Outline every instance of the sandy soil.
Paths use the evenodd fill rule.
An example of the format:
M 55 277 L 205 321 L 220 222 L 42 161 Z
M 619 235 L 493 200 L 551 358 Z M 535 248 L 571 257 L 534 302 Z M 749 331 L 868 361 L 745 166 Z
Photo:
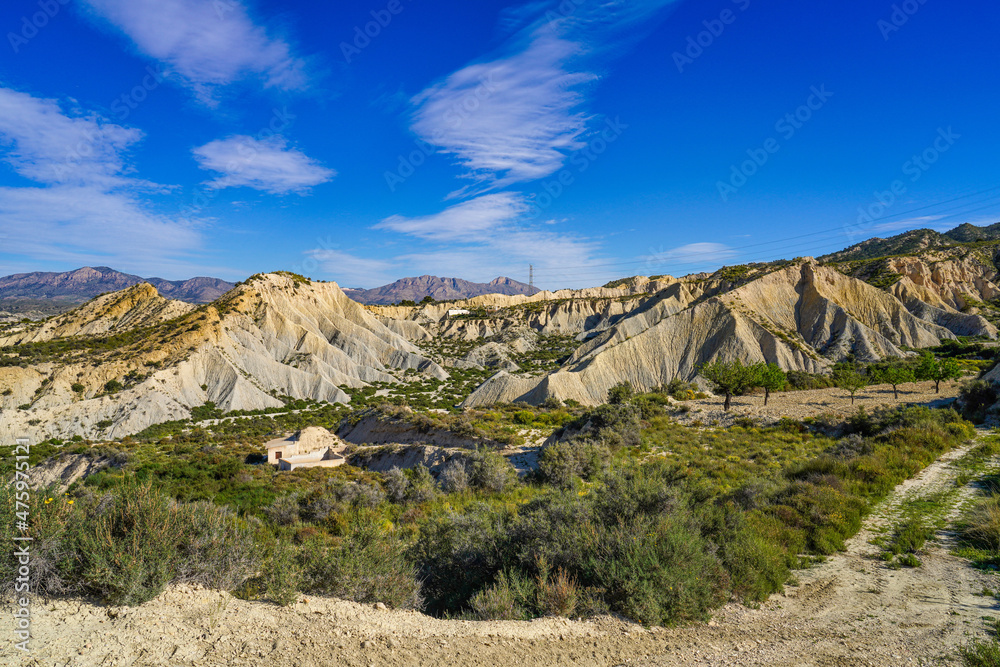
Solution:
M 763 393 L 746 396 L 733 397 L 730 413 L 723 411 L 724 397 L 714 397 L 702 400 L 686 401 L 678 404 L 689 408 L 688 413 L 676 416 L 677 422 L 688 424 L 699 421 L 706 425 L 718 420 L 719 425 L 726 426 L 738 417 L 748 417 L 767 423 L 774 422 L 784 417 L 800 420 L 824 414 L 830 414 L 842 419 L 857 412 L 859 406 L 870 412 L 879 407 L 912 403 L 916 404 L 943 405 L 953 400 L 958 394 L 960 386 L 957 382 L 942 383 L 940 393 L 935 393 L 933 382 L 909 383 L 900 387 L 898 400 L 894 397 L 892 387 L 888 385 L 873 385 L 858 393 L 852 406 L 849 393 L 839 388 L 828 388 L 803 391 L 772 393 L 765 408 Z
M 955 648 L 972 638 L 985 636 L 983 616 L 998 615 L 997 599 L 978 595 L 984 587 L 1000 588 L 998 576 L 973 570 L 966 562 L 948 554 L 950 535 L 945 533 L 921 555 L 923 567 L 893 571 L 876 558 L 878 549 L 868 542 L 880 528 L 891 524 L 903 499 L 950 487 L 957 471 L 950 463 L 966 453 L 971 445 L 946 456 L 900 487 L 868 520 L 846 550 L 812 569 L 796 573 L 800 582 L 756 609 L 733 604 L 721 609 L 710 623 L 675 629 L 646 629 L 610 616 L 585 622 L 551 618 L 527 622 L 482 622 L 443 621 L 412 612 L 401 612 L 325 598 L 304 598 L 289 608 L 239 600 L 215 591 L 178 587 L 137 608 L 108 608 L 87 600 L 55 600 L 37 604 L 33 610 L 33 653 L 22 657 L 14 651 L 9 610 L 0 619 L 0 657 L 9 665 L 269 665 L 275 667 L 334 665 L 611 665 L 626 664 L 653 667 L 681 665 L 851 665 L 956 664 Z

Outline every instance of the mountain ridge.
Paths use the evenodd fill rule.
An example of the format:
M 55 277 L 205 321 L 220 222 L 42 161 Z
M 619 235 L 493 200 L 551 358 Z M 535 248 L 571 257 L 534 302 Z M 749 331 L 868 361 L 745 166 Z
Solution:
M 428 275 L 413 277 L 407 277 L 379 287 L 370 289 L 344 288 L 344 292 L 352 299 L 366 305 L 393 305 L 407 300 L 418 302 L 429 296 L 436 301 L 467 299 L 490 294 L 513 295 L 532 295 L 540 291 L 536 288 L 507 277 L 499 277 L 487 283 L 478 283 L 458 278 L 451 278 Z
M 234 287 L 234 283 L 211 277 L 196 277 L 185 280 L 172 281 L 156 277 L 146 278 L 118 271 L 106 266 L 80 268 L 65 272 L 29 272 L 0 277 L 0 308 L 4 301 L 27 300 L 43 300 L 61 302 L 68 305 L 80 304 L 108 292 L 118 291 L 143 283 L 149 283 L 164 297 L 175 300 L 201 304 L 213 301 Z

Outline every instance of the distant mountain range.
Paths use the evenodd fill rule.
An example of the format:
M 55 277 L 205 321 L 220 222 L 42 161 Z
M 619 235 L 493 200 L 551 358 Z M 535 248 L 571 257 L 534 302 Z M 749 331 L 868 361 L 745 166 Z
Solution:
M 371 289 L 358 289 L 344 288 L 343 290 L 351 299 L 363 304 L 378 305 L 391 305 L 406 300 L 418 302 L 428 296 L 438 301 L 472 298 L 487 294 L 516 295 L 534 295 L 539 289 L 506 277 L 499 277 L 487 283 L 476 283 L 460 279 L 423 275 L 425 276 L 404 278 L 387 285 Z
M 210 277 L 197 277 L 181 281 L 172 281 L 159 278 L 145 278 L 103 267 L 85 267 L 69 272 L 33 272 L 0 277 L 0 311 L 28 314 L 35 317 L 61 312 L 104 293 L 121 290 L 145 282 L 152 284 L 164 298 L 200 304 L 210 303 L 234 287 L 233 283 Z M 539 289 L 506 277 L 499 277 L 487 283 L 478 283 L 455 278 L 425 275 L 401 279 L 389 284 L 371 289 L 343 288 L 343 292 L 356 302 L 373 305 L 389 305 L 407 301 L 419 302 L 429 296 L 438 301 L 467 299 L 487 294 L 514 295 L 534 295 Z M 887 238 L 872 238 L 840 251 L 819 257 L 822 262 L 852 262 L 919 253 L 930 249 L 950 247 L 973 243 L 1000 242 L 1000 223 L 980 227 L 966 223 L 944 233 L 929 229 L 912 230 Z
M 33 272 L 0 277 L 0 310 L 6 309 L 5 302 L 29 301 L 57 302 L 68 306 L 83 303 L 105 292 L 117 291 L 144 282 L 151 283 L 165 298 L 196 303 L 209 303 L 234 287 L 233 283 L 210 277 L 198 277 L 182 281 L 171 281 L 160 278 L 146 278 L 117 271 L 107 267 L 84 267 L 70 272 Z

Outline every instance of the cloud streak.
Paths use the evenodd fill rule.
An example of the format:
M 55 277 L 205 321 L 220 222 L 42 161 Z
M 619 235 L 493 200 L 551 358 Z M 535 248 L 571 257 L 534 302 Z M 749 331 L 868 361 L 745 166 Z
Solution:
M 534 2 L 504 13 L 504 26 L 517 29 L 494 58 L 466 66 L 411 98 L 414 109 L 411 128 L 420 138 L 454 157 L 463 171 L 462 176 L 473 181 L 472 192 L 537 180 L 558 171 L 572 152 L 583 147 L 590 115 L 582 109 L 589 84 L 597 80 L 595 55 L 620 49 L 622 41 L 637 39 L 646 24 L 673 0 L 609 0 L 599 3 L 570 3 Z M 572 9 L 559 13 L 569 3 Z
M 271 35 L 262 27 L 254 23 L 245 5 L 239 0 L 80 0 L 89 13 L 126 35 L 140 52 L 158 60 L 188 83 L 204 102 L 212 103 L 215 89 L 246 78 L 256 79 L 266 87 L 282 90 L 302 90 L 308 85 L 305 60 L 294 55 L 292 47 L 286 40 Z
M 724 244 L 712 242 L 698 242 L 666 250 L 660 249 L 643 258 L 647 264 L 647 269 L 652 273 L 665 270 L 669 270 L 673 267 L 685 267 L 685 269 L 675 273 L 682 274 L 689 273 L 688 268 L 694 266 L 715 266 L 737 256 L 736 251 Z
M 372 287 L 389 281 L 391 272 L 395 272 L 394 279 L 404 275 L 445 274 L 485 283 L 501 274 L 527 281 L 528 265 L 532 264 L 539 273 L 546 276 L 545 284 L 560 282 L 560 287 L 570 282 L 584 283 L 602 278 L 597 244 L 591 240 L 526 226 L 523 218 L 529 207 L 522 193 L 505 192 L 485 195 L 451 206 L 436 214 L 414 217 L 392 216 L 375 225 L 375 229 L 404 235 L 408 246 L 418 243 L 426 246 L 398 254 L 387 261 L 366 258 L 343 251 L 311 250 L 305 254 L 320 263 L 320 269 L 340 282 L 357 286 Z
M 86 112 L 66 113 L 58 101 L 34 97 L 14 89 L 0 87 L 0 144 L 3 160 L 22 176 L 39 185 L 19 187 L 0 187 L 0 235 L 2 252 L 50 260 L 92 262 L 114 258 L 120 266 L 137 266 L 137 259 L 160 266 L 174 266 L 201 245 L 201 236 L 194 227 L 156 213 L 141 201 L 141 194 L 167 189 L 131 175 L 128 150 L 142 138 L 142 133 L 110 122 L 96 114 Z
M 475 243 L 492 236 L 498 231 L 507 227 L 529 208 L 519 194 L 508 192 L 484 196 L 454 205 L 437 214 L 410 218 L 394 215 L 375 225 L 374 229 L 389 230 L 413 236 L 425 240 L 450 243 Z
M 42 183 L 87 184 L 110 186 L 123 183 L 121 173 L 125 171 L 124 153 L 144 136 L 140 130 L 112 124 L 95 114 L 72 116 L 65 115 L 56 100 L 36 98 L 26 93 L 7 88 L 0 88 L 0 143 L 6 150 L 3 158 L 13 169 L 26 178 Z
M 336 172 L 323 166 L 297 149 L 288 147 L 284 138 L 277 136 L 262 140 L 243 135 L 238 135 L 215 141 L 196 148 L 192 152 L 200 168 L 224 174 L 208 183 L 210 187 L 220 188 L 245 186 L 272 194 L 305 193 L 311 188 L 332 179 Z

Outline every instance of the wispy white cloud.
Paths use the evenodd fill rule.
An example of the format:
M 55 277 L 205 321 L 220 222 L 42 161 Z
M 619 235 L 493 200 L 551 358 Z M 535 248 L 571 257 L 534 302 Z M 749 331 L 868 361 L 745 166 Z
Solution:
M 377 224 L 374 228 L 394 231 L 427 240 L 451 243 L 461 243 L 478 242 L 516 221 L 529 208 L 520 194 L 507 192 L 498 194 L 486 195 L 451 206 L 439 213 L 420 217 L 407 217 L 396 215 L 390 217 Z
M 124 153 L 144 136 L 140 130 L 120 126 L 109 122 L 95 114 L 65 115 L 56 100 L 36 98 L 26 93 L 7 88 L 0 88 L 0 147 L 5 149 L 3 159 L 21 175 L 37 182 L 113 185 L 123 183 L 122 173 L 126 170 Z
M 691 272 L 691 268 L 710 267 L 715 268 L 720 264 L 737 256 L 737 252 L 728 245 L 712 242 L 700 242 L 685 245 L 670 249 L 651 250 L 651 254 L 644 256 L 648 273 L 658 273 L 664 271 L 670 271 L 682 275 Z
M 244 3 L 239 0 L 80 0 L 91 14 L 110 24 L 127 36 L 141 52 L 164 63 L 171 72 L 179 75 L 196 91 L 203 101 L 211 102 L 216 88 L 248 77 L 257 78 L 264 86 L 285 90 L 295 90 L 307 87 L 306 61 L 295 55 L 289 41 L 272 35 L 255 23 Z
M 305 254 L 321 263 L 321 269 L 336 280 L 358 286 L 371 287 L 408 275 L 432 274 L 452 276 L 485 283 L 501 274 L 527 281 L 528 265 L 534 265 L 541 284 L 562 286 L 597 284 L 606 277 L 600 268 L 599 245 L 591 240 L 527 225 L 523 218 L 529 207 L 522 194 L 506 192 L 482 196 L 447 208 L 436 214 L 409 218 L 393 216 L 376 225 L 376 229 L 402 234 L 411 246 L 416 241 L 428 246 L 396 255 L 387 260 L 365 259 L 342 251 L 312 250 Z
M 39 185 L 0 188 L 0 250 L 9 254 L 22 254 L 33 258 L 87 263 L 116 260 L 117 266 L 135 265 L 141 257 L 147 268 L 174 266 L 201 246 L 201 235 L 192 226 L 153 212 L 142 201 L 142 195 L 166 188 L 132 176 L 127 152 L 143 136 L 138 130 L 119 126 L 93 113 L 77 110 L 69 113 L 56 100 L 37 98 L 22 92 L 0 87 L 0 155 L 15 171 Z
M 284 138 L 277 136 L 262 140 L 243 135 L 236 135 L 225 139 L 215 140 L 192 150 L 200 168 L 224 174 L 208 184 L 212 187 L 220 188 L 245 186 L 273 194 L 285 194 L 291 192 L 303 194 L 310 188 L 330 180 L 335 176 L 336 172 L 323 166 L 297 149 L 289 147 Z
M 422 139 L 455 156 L 473 180 L 495 186 L 539 179 L 559 169 L 567 154 L 582 147 L 580 136 L 586 127 L 586 116 L 577 109 L 582 99 L 580 87 L 595 78 L 592 74 L 567 71 L 566 62 L 579 52 L 579 46 L 547 31 L 540 31 L 521 49 L 506 57 L 488 63 L 471 65 L 453 74 L 443 82 L 426 90 L 412 100 L 417 107 L 412 128 Z
M 1 248 L 7 253 L 24 254 L 37 259 L 68 261 L 91 261 L 100 257 L 131 258 L 142 257 L 144 262 L 159 263 L 165 256 L 186 255 L 200 246 L 200 235 L 195 229 L 147 210 L 139 199 L 125 192 L 111 192 L 89 185 L 57 185 L 52 187 L 0 187 L 0 231 L 6 235 Z
M 622 40 L 633 39 L 644 31 L 640 28 L 673 0 L 608 0 L 598 3 L 532 2 L 504 13 L 502 29 L 515 31 L 496 57 L 468 65 L 415 96 L 412 129 L 422 139 L 454 157 L 474 184 L 473 191 L 540 179 L 560 169 L 569 154 L 582 147 L 590 115 L 582 109 L 588 84 L 599 78 L 595 71 L 599 65 L 590 57 L 615 50 Z

